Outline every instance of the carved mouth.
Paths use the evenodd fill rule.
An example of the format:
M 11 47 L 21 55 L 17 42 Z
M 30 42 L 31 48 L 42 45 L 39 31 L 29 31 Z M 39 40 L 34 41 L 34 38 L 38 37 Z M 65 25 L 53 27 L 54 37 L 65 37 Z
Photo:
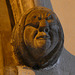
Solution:
M 50 37 L 46 35 L 43 35 L 36 38 L 37 39 L 43 40 L 50 39 Z

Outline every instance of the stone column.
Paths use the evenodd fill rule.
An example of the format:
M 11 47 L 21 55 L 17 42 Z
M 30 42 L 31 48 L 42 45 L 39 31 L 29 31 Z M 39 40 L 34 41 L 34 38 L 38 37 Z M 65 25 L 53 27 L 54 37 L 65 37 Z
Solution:
M 12 18 L 14 19 L 14 23 L 17 24 L 19 21 L 22 15 L 29 9 L 33 7 L 39 6 L 46 7 L 50 9 L 52 9 L 51 3 L 50 0 L 8 0 L 10 1 L 7 0 L 7 5 L 9 10 L 10 10 L 12 11 L 8 13 L 10 14 L 13 14 L 13 17 Z M 11 6 L 11 8 L 8 7 Z M 11 13 L 11 12 L 12 12 L 13 13 Z M 11 16 L 10 17 L 11 19 Z

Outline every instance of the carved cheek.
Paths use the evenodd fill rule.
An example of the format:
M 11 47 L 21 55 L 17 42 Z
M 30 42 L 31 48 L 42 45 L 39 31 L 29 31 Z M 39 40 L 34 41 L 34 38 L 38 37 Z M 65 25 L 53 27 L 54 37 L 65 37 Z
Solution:
M 52 47 L 55 47 L 57 44 L 59 40 L 59 32 L 58 34 L 59 27 L 56 25 L 52 25 L 51 27 L 51 31 L 52 37 L 51 35 L 52 39 L 51 37 L 52 43 Z
M 27 26 L 24 31 L 24 41 L 28 43 L 32 43 L 34 35 L 34 33 L 36 29 L 35 28 L 31 26 Z

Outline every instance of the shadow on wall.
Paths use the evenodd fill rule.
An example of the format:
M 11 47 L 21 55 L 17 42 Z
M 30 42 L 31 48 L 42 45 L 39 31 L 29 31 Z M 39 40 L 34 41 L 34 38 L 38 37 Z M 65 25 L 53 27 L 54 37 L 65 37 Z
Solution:
M 10 20 L 11 26 L 12 30 L 15 24 L 13 13 L 11 8 L 10 1 L 11 0 L 6 0 L 6 2 L 8 10 Z

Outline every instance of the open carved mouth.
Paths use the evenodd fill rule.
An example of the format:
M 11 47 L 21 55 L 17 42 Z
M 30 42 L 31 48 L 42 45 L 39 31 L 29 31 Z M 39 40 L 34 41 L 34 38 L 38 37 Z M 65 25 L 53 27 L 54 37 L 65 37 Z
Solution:
M 40 36 L 35 39 L 37 39 L 43 40 L 50 39 L 50 36 L 44 35 Z

